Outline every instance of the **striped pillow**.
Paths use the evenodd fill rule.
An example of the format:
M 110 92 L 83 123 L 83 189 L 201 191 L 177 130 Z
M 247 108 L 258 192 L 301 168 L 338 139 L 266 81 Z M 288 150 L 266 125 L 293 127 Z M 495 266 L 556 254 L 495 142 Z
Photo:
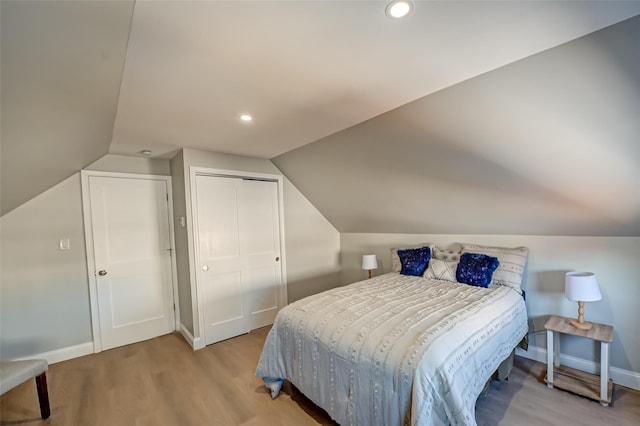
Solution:
M 498 258 L 500 264 L 493 274 L 493 279 L 492 284 L 507 286 L 514 289 L 521 294 L 521 287 L 524 271 L 527 261 L 529 249 L 526 247 L 521 247 L 511 248 L 486 246 L 474 244 L 463 244 L 462 253 L 477 253 L 484 254 Z
M 440 280 L 452 281 L 455 282 L 456 280 L 456 273 L 458 262 L 456 261 L 450 262 L 442 260 L 432 258 L 429 263 L 428 267 L 424 275 L 425 278 L 430 278 Z

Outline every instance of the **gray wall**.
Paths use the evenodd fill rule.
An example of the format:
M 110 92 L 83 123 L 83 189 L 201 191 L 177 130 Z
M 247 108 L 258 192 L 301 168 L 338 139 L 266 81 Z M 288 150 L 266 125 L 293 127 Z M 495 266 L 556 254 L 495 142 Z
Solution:
M 451 233 L 490 234 L 640 236 L 640 20 L 639 16 L 447 88 L 336 134 L 276 157 L 272 160 L 340 232 Z
M 81 196 L 80 173 L 76 174 L 4 215 L 0 219 L 0 359 L 24 357 L 50 352 L 65 351 L 74 346 L 90 344 L 92 340 L 89 296 Z M 108 155 L 86 168 L 92 170 L 134 173 L 168 175 L 169 160 L 156 160 Z M 70 238 L 70 251 L 59 250 L 59 240 L 63 238 Z M 52 359 L 58 359 L 58 355 L 54 355 Z
M 169 160 L 157 159 L 142 157 L 136 157 L 108 154 L 84 168 L 88 170 L 112 172 L 131 173 L 141 174 L 160 175 L 166 176 L 170 174 L 170 165 Z
M 366 272 L 360 269 L 361 255 L 366 254 L 377 254 L 380 269 L 373 272 L 377 275 L 391 271 L 390 249 L 431 242 L 444 246 L 455 242 L 474 243 L 507 247 L 528 246 L 530 251 L 524 284 L 530 327 L 531 358 L 536 358 L 539 351 L 546 349 L 546 337 L 543 325 L 551 314 L 577 318 L 577 303 L 568 301 L 564 295 L 564 273 L 574 270 L 595 272 L 603 297 L 602 301 L 585 303 L 585 320 L 614 325 L 614 337 L 611 347 L 610 358 L 612 367 L 636 373 L 626 375 L 627 384 L 640 389 L 640 336 L 638 332 L 640 313 L 636 306 L 640 296 L 640 237 L 600 237 L 452 234 L 395 234 L 341 233 L 341 246 L 343 273 L 342 279 L 345 284 L 366 278 Z M 574 358 L 574 363 L 583 360 L 599 362 L 599 347 L 591 340 L 564 336 L 561 340 L 561 353 Z
M 21 357 L 90 342 L 92 338 L 82 213 L 80 176 L 76 174 L 0 218 L 1 263 L 0 304 L 0 359 Z M 61 238 L 70 238 L 70 251 L 60 251 L 58 245 Z
M 181 221 L 183 217 L 186 225 L 187 216 L 186 207 L 186 182 L 188 182 L 188 173 L 185 177 L 184 159 L 183 152 L 179 151 L 177 155 L 172 158 L 170 163 L 171 169 L 173 196 L 174 227 L 177 271 L 180 320 L 181 325 L 192 335 L 194 334 L 194 328 L 193 305 L 189 261 L 189 249 L 186 226 L 182 225 Z
M 337 231 L 285 176 L 284 180 L 285 218 L 285 239 L 287 259 L 288 301 L 292 302 L 339 285 L 341 269 L 340 260 L 340 237 Z

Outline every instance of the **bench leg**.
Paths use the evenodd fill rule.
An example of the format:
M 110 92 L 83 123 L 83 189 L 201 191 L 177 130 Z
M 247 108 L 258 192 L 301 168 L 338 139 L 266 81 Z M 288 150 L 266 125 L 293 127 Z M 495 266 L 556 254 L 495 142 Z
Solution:
M 48 393 L 46 377 L 46 373 L 43 373 L 35 378 L 37 390 L 41 414 L 41 419 L 46 419 L 50 417 L 50 407 Z

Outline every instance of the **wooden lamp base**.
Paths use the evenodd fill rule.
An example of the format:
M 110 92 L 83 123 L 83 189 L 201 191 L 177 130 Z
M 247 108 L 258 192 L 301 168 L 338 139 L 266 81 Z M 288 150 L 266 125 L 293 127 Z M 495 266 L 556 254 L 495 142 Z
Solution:
M 583 300 L 578 302 L 579 307 L 578 314 L 578 320 L 571 320 L 569 321 L 570 325 L 576 328 L 584 330 L 590 330 L 592 327 L 592 323 L 584 321 L 584 304 Z
M 590 330 L 592 327 L 592 323 L 588 322 L 580 322 L 575 320 L 571 320 L 570 323 L 573 327 L 584 330 Z

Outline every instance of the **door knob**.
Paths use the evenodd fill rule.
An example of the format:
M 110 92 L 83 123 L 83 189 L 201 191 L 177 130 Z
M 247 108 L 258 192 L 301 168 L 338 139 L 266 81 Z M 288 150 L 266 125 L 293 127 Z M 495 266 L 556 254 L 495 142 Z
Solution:
M 280 260 L 280 257 L 279 256 L 275 258 L 275 260 L 276 262 Z
M 202 270 L 204 271 L 208 271 L 209 269 L 210 268 L 206 265 L 204 265 L 203 267 L 202 265 Z
M 107 271 L 105 270 L 100 270 L 98 273 L 98 275 L 103 276 L 107 275 Z

